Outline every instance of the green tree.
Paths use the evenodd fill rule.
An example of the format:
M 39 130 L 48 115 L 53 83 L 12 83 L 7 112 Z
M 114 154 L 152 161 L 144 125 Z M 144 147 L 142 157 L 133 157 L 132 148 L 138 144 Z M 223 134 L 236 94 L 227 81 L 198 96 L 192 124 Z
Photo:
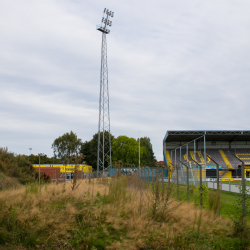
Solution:
M 46 155 L 42 155 L 44 156 L 40 156 L 40 164 L 59 164 L 61 163 L 61 159 L 56 159 L 56 157 L 51 157 L 51 158 Z M 39 155 L 34 155 L 32 154 L 28 156 L 29 161 L 33 164 L 39 164 Z
M 52 146 L 54 153 L 55 156 L 63 159 L 65 158 L 69 158 L 74 155 L 80 150 L 82 143 L 81 139 L 77 138 L 77 135 L 71 131 L 70 133 L 66 133 L 59 137 L 55 139 L 52 145 Z
M 134 164 L 138 165 L 139 163 L 139 144 L 137 140 L 133 138 L 130 138 L 126 136 L 119 136 L 115 139 L 113 139 L 112 144 L 112 161 L 121 161 L 126 164 Z M 143 146 L 141 147 L 140 148 L 140 161 L 142 161 L 143 157 L 146 152 L 145 148 Z
M 147 165 L 155 165 L 157 163 L 153 150 L 151 142 L 149 137 L 143 137 L 141 138 L 140 139 L 140 145 L 145 148 L 146 151 L 144 155 L 143 156 L 142 160 L 142 164 Z M 137 142 L 139 140 L 138 138 Z
M 96 170 L 97 168 L 97 157 L 98 139 L 98 133 L 97 133 L 95 134 L 94 134 L 92 139 L 90 141 L 86 141 L 83 143 L 82 144 L 80 152 L 86 157 L 84 159 L 88 165 L 92 166 L 92 168 Z M 105 163 L 105 167 L 108 167 L 108 159 L 106 159 Z M 110 134 L 111 138 L 111 143 L 114 137 L 112 134 Z M 108 137 L 108 133 L 109 132 L 105 131 L 105 136 Z M 105 151 L 109 150 L 108 149 L 108 145 L 105 146 Z M 102 139 L 102 133 L 101 131 L 100 136 Z

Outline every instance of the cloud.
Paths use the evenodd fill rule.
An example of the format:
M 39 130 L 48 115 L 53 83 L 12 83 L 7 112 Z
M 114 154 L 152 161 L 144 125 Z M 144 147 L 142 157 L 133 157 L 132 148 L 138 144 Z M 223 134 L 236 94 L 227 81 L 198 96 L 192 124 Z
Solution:
M 107 36 L 110 98 L 111 131 L 115 136 L 126 135 L 137 138 L 139 134 L 150 137 L 158 160 L 162 160 L 162 141 L 167 129 L 247 129 L 250 121 L 248 114 L 249 99 L 250 35 L 249 1 L 230 0 L 201 2 L 197 0 L 183 1 L 146 1 L 142 2 L 109 0 L 105 2 L 101 1 L 72 1 L 66 0 L 24 1 L 11 0 L 0 3 L 0 85 L 1 91 L 0 108 L 1 126 L 0 124 L 1 146 L 8 146 L 12 152 L 29 154 L 29 147 L 33 147 L 33 153 L 43 152 L 52 156 L 51 145 L 54 139 L 66 132 L 73 130 L 83 141 L 91 139 L 93 134 L 97 132 L 98 120 L 101 43 L 101 33 L 95 30 L 95 25 L 100 23 L 104 6 L 111 9 L 115 12 L 111 34 Z

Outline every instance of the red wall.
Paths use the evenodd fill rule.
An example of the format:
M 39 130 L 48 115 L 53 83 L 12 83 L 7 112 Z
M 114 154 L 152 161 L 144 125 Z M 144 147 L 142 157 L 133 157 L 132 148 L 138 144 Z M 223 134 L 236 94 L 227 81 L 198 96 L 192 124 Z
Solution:
M 46 176 L 50 176 L 52 180 L 52 182 L 56 182 L 56 179 L 59 183 L 60 181 L 60 168 L 58 167 L 40 167 L 40 172 L 45 174 Z M 39 171 L 39 167 L 35 167 L 36 170 Z

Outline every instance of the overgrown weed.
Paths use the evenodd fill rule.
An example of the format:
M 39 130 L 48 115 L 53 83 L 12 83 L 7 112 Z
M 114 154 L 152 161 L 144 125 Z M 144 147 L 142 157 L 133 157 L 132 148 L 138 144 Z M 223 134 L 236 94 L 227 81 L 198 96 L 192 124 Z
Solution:
M 218 218 L 211 211 L 201 210 L 187 202 L 180 202 L 168 196 L 169 190 L 161 190 L 167 186 L 162 184 L 162 180 L 159 176 L 152 185 L 142 181 L 140 175 L 130 176 L 119 175 L 111 178 L 92 179 L 82 181 L 77 189 L 72 190 L 69 183 L 58 185 L 43 185 L 40 190 L 37 186 L 28 185 L 24 189 L 0 192 L 0 246 L 15 246 L 20 245 L 24 248 L 57 249 L 174 249 L 193 249 L 196 245 L 213 247 L 219 244 L 218 238 L 223 237 L 227 243 L 227 235 L 232 234 L 232 224 L 230 220 Z

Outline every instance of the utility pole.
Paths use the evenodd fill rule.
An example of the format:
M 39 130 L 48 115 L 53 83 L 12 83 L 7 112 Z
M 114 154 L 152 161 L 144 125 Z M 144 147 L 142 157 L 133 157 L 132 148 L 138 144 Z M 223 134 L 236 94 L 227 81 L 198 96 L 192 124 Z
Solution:
M 40 153 L 39 156 L 39 187 L 40 185 L 40 156 L 44 156 L 44 154 Z
M 109 20 L 109 17 L 114 17 L 114 12 L 110 11 L 111 10 L 105 8 L 103 13 L 104 13 L 102 20 L 103 24 L 97 25 L 96 29 L 102 32 L 102 37 L 101 60 L 100 86 L 99 109 L 98 137 L 97 161 L 97 177 L 99 177 L 100 170 L 104 176 L 105 166 L 105 159 L 109 156 L 109 168 L 112 164 L 111 155 L 111 146 L 110 125 L 109 102 L 108 74 L 107 53 L 107 49 L 106 34 L 110 34 L 110 30 L 106 27 L 112 26 L 112 21 Z

